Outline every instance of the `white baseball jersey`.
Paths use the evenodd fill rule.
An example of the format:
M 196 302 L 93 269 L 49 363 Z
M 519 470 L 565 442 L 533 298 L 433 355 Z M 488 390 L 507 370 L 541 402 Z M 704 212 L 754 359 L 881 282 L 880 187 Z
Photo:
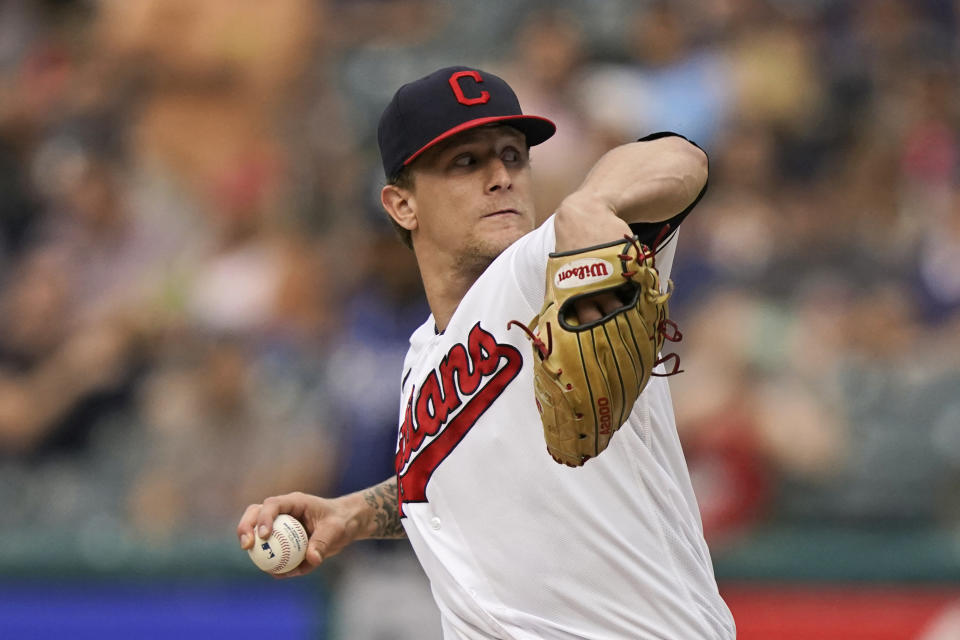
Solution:
M 577 469 L 555 463 L 547 452 L 533 392 L 533 350 L 523 330 L 506 328 L 511 319 L 527 323 L 543 305 L 546 260 L 556 243 L 552 218 L 505 250 L 470 288 L 443 333 L 436 333 L 433 317 L 413 333 L 405 362 L 396 464 L 404 528 L 428 577 L 441 614 L 445 639 L 723 639 L 735 637 L 733 618 L 719 594 L 675 424 L 667 380 L 654 377 L 636 403 L 627 423 L 614 435 L 606 451 Z M 656 258 L 664 284 L 669 276 L 676 242 L 676 233 Z

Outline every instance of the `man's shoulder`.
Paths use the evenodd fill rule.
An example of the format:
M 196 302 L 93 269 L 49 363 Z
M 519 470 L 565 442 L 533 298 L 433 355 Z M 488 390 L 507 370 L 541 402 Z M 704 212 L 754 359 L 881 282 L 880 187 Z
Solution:
M 530 245 L 545 246 L 551 251 L 554 249 L 556 240 L 554 221 L 555 216 L 552 214 L 533 230 L 520 238 L 510 248 L 517 247 L 517 251 Z

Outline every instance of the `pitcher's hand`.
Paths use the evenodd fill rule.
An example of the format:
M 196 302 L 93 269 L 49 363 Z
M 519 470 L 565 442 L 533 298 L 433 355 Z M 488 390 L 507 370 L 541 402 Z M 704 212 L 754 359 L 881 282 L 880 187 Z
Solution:
M 254 542 L 254 531 L 258 530 L 261 540 L 269 536 L 274 519 L 280 514 L 288 514 L 298 519 L 304 526 L 309 537 L 307 552 L 303 562 L 296 568 L 280 577 L 293 577 L 306 574 L 312 571 L 326 559 L 334 555 L 360 536 L 360 528 L 354 496 L 327 499 L 299 492 L 289 494 L 267 498 L 262 504 L 252 504 L 247 508 L 239 522 L 236 531 L 241 548 L 249 550 Z

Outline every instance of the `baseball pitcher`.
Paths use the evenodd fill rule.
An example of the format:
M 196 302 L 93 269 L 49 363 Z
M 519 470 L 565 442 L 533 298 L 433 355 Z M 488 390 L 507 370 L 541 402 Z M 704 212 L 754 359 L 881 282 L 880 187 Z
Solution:
M 306 574 L 353 540 L 407 536 L 428 575 L 447 639 L 734 639 L 734 621 L 719 594 L 676 428 L 666 375 L 677 371 L 677 358 L 662 352 L 682 335 L 669 315 L 670 273 L 680 224 L 707 189 L 707 157 L 698 147 L 675 133 L 658 133 L 608 151 L 552 215 L 537 227 L 528 150 L 553 135 L 556 126 L 545 118 L 523 114 L 514 92 L 503 80 L 483 70 L 451 66 L 400 87 L 381 116 L 378 138 L 387 183 L 381 194 L 383 207 L 418 261 L 431 315 L 412 336 L 402 373 L 394 474 L 382 484 L 332 500 L 300 493 L 272 497 L 247 509 L 236 530 L 242 547 L 250 548 L 255 528 L 267 529 L 278 514 L 288 513 L 302 520 L 311 536 L 306 561 L 290 575 Z

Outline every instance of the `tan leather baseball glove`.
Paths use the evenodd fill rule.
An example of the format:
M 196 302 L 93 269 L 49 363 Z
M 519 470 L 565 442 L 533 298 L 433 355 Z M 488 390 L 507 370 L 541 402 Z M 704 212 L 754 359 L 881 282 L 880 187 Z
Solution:
M 678 341 L 682 336 L 668 316 L 668 304 L 672 284 L 662 293 L 653 251 L 633 237 L 625 236 L 624 240 L 573 251 L 550 254 L 546 271 L 546 288 L 544 304 L 539 314 L 526 326 L 516 321 L 510 322 L 526 330 L 533 343 L 535 358 L 534 381 L 537 406 L 541 416 L 548 452 L 558 462 L 577 467 L 604 451 L 613 435 L 626 421 L 639 395 L 647 384 L 655 366 L 671 358 L 675 359 L 672 374 L 679 371 L 675 353 L 660 359 L 659 354 L 665 340 Z M 622 305 L 598 320 L 582 324 L 578 322 L 574 307 L 576 301 L 605 292 L 612 292 Z

